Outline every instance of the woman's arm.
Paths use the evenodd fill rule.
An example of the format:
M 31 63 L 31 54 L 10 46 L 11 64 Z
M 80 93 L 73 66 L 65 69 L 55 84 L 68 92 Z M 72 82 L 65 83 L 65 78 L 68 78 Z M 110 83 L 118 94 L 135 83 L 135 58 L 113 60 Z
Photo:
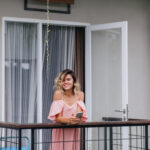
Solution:
M 80 91 L 78 94 L 79 98 L 80 101 L 84 101 L 84 92 Z M 82 112 L 81 108 L 78 106 L 78 112 Z
M 59 113 L 56 117 L 56 122 L 61 123 L 69 124 L 70 122 L 69 118 L 65 118 L 61 116 L 61 113 Z
M 79 99 L 82 101 L 84 101 L 84 92 L 80 91 L 79 94 Z
M 80 91 L 79 90 L 78 97 L 79 95 L 79 100 L 83 102 L 84 102 L 84 92 Z M 83 112 L 82 108 L 78 105 L 78 112 Z M 80 118 L 80 122 L 83 122 L 83 120 L 84 119 Z
M 56 122 L 58 123 L 71 124 L 75 124 L 80 123 L 81 119 L 79 118 L 73 117 L 69 118 L 65 118 L 61 116 L 61 113 L 59 113 L 56 117 Z

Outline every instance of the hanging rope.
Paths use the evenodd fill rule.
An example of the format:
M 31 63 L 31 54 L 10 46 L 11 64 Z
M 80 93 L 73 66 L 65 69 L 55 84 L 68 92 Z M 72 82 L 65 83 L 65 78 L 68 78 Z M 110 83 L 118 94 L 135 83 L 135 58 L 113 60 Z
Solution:
M 49 8 L 49 1 L 51 0 L 47 0 L 47 31 L 46 44 L 46 68 L 47 76 L 48 76 L 49 62 L 48 64 L 49 60 L 49 38 L 50 28 L 49 30 L 50 25 L 49 20 L 50 20 L 49 13 L 50 13 Z

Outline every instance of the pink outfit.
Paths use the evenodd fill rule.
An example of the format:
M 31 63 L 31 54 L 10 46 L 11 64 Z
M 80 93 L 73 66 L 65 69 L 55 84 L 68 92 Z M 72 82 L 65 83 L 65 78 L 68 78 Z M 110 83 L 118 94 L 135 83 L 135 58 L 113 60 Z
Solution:
M 50 146 L 50 150 L 80 150 L 80 130 L 77 128 L 67 128 L 65 129 L 53 129 L 52 134 L 52 144 Z M 86 121 L 87 119 L 87 114 L 85 106 L 83 102 L 78 100 L 72 105 L 71 106 L 67 104 L 62 100 L 55 100 L 57 101 L 53 101 L 51 107 L 50 112 L 48 118 L 49 119 L 55 122 L 56 122 L 56 115 L 60 113 L 62 114 L 62 117 L 67 118 L 69 118 L 76 114 L 78 109 L 77 110 L 78 106 L 79 106 L 83 112 L 83 116 L 82 117 L 83 121 Z M 65 142 L 62 142 L 63 141 Z

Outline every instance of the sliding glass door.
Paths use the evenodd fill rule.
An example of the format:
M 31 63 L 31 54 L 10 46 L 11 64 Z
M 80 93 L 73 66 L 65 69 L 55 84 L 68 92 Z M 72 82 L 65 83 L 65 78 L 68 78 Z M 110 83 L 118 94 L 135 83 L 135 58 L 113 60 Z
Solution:
M 49 32 L 49 37 L 47 40 L 47 25 L 44 23 L 21 22 L 9 21 L 5 21 L 5 36 L 4 43 L 3 60 L 4 64 L 3 69 L 4 70 L 3 75 L 4 80 L 3 87 L 4 87 L 3 94 L 3 108 L 2 112 L 3 116 L 3 121 L 7 122 L 18 123 L 42 123 L 51 122 L 47 118 L 51 104 L 53 100 L 54 84 L 54 79 L 58 76 L 59 72 L 66 68 L 74 70 L 80 81 L 82 90 L 84 90 L 84 46 L 85 28 L 81 27 L 54 25 L 49 26 L 50 34 Z M 47 141 L 47 139 L 50 139 L 51 131 L 47 132 L 43 131 L 36 132 L 39 136 L 39 141 Z M 42 144 L 38 145 L 39 149 L 49 149 L 49 143 L 47 144 Z M 30 133 L 27 132 L 22 134 L 30 137 Z M 48 48 L 46 42 L 48 39 Z

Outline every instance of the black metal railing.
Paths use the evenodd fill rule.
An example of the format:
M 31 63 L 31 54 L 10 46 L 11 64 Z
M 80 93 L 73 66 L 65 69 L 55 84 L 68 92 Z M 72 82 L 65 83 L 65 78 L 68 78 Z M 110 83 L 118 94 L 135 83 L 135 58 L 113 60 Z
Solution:
M 62 144 L 60 150 L 70 150 L 67 146 L 66 148 L 67 143 L 73 143 L 74 147 L 74 150 L 149 150 L 150 148 L 149 143 L 150 137 L 149 135 L 150 121 L 144 120 L 140 121 L 118 121 L 96 122 L 90 122 L 82 123 L 77 125 L 73 125 L 51 124 L 50 123 L 44 124 L 45 123 L 37 124 L 16 124 L 0 122 L 0 150 L 49 150 L 51 146 L 51 150 L 56 150 L 52 148 L 52 144 L 57 143 Z M 69 129 L 74 130 L 75 134 L 80 130 L 80 139 L 74 138 L 72 139 L 74 140 L 66 139 L 65 130 Z M 51 139 L 54 129 L 60 129 L 63 131 L 61 135 L 63 140 L 53 141 Z M 42 138 L 45 132 L 48 133 L 49 137 Z

